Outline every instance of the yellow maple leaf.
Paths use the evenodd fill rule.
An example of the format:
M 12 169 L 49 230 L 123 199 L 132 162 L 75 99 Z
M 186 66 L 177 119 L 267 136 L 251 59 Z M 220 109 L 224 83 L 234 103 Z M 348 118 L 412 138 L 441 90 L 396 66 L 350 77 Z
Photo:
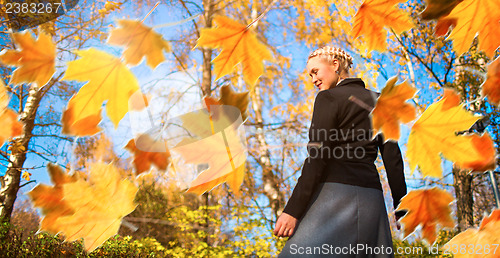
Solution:
M 204 97 L 203 101 L 209 112 L 210 110 L 210 105 L 228 105 L 236 107 L 240 110 L 243 122 L 247 117 L 247 108 L 250 100 L 249 97 L 249 92 L 245 92 L 239 93 L 234 92 L 229 85 L 225 85 L 220 88 L 220 96 L 218 100 L 212 97 Z
M 215 16 L 214 21 L 218 27 L 214 28 L 207 28 L 203 29 L 197 43 L 197 47 L 223 48 L 220 54 L 212 61 L 214 64 L 214 71 L 216 75 L 216 80 L 223 76 L 233 72 L 236 65 L 241 62 L 243 65 L 243 72 L 244 80 L 250 85 L 255 85 L 258 79 L 264 72 L 263 60 L 271 60 L 272 56 L 267 47 L 260 42 L 250 28 L 235 21 L 229 18 L 221 16 Z
M 88 81 L 68 103 L 67 112 L 72 112 L 72 114 L 68 115 L 73 123 L 66 126 L 73 127 L 80 121 L 99 114 L 101 110 L 102 103 L 107 100 L 106 109 L 107 115 L 116 127 L 120 121 L 128 111 L 128 103 L 130 96 L 139 90 L 138 81 L 132 72 L 117 58 L 104 52 L 92 48 L 87 50 L 75 51 L 81 58 L 77 60 L 69 62 L 63 80 Z
M 8 108 L 9 98 L 7 93 L 6 88 L 2 80 L 0 80 L 0 121 L 2 122 L 2 126 L 0 126 L 0 148 L 8 138 L 20 135 L 22 132 L 22 125 L 17 118 L 18 114 L 12 110 Z
M 66 237 L 66 241 L 72 241 L 83 238 L 85 249 L 90 252 L 92 251 L 118 232 L 123 217 L 132 212 L 135 208 L 134 200 L 137 190 L 136 186 L 128 180 L 122 180 L 119 171 L 113 164 L 96 163 L 91 166 L 88 182 L 80 178 L 74 182 L 66 183 L 62 185 L 63 195 L 64 202 L 74 211 L 73 214 L 56 218 L 53 225 L 58 231 L 63 233 Z
M 155 32 L 150 28 L 144 25 L 141 21 L 135 20 L 118 20 L 119 28 L 112 29 L 107 42 L 110 44 L 125 46 L 124 57 L 127 63 L 133 65 L 137 65 L 145 56 L 147 65 L 154 69 L 159 64 L 165 60 L 163 50 L 170 52 L 170 46 L 167 41 L 164 40 L 161 35 Z
M 457 23 L 449 37 L 449 39 L 453 39 L 453 47 L 459 56 L 460 55 L 466 52 L 470 47 L 476 35 L 478 35 L 479 44 L 478 49 L 484 51 L 486 55 L 492 58 L 496 49 L 500 46 L 500 41 L 497 39 L 500 38 L 500 1 L 467 0 L 463 0 L 454 8 L 446 18 L 453 19 L 457 19 Z
M 33 175 L 31 173 L 24 171 L 22 174 L 22 178 L 26 180 L 26 181 L 30 181 L 30 177 Z
M 393 77 L 388 80 L 377 101 L 375 107 L 372 112 L 372 122 L 375 133 L 381 128 L 386 140 L 392 139 L 397 141 L 400 136 L 400 122 L 407 123 L 415 119 L 416 114 L 414 106 L 404 102 L 413 97 L 416 91 L 414 87 L 410 86 L 406 81 L 400 84 L 396 85 L 397 77 Z
M 40 231 L 45 231 L 56 235 L 59 231 L 59 228 L 54 224 L 55 220 L 61 216 L 73 215 L 74 211 L 63 199 L 64 198 L 62 185 L 68 183 L 74 182 L 78 179 L 76 175 L 68 176 L 59 166 L 49 163 L 47 167 L 51 180 L 54 186 L 50 186 L 43 184 L 39 184 L 31 191 L 27 193 L 35 207 L 41 208 L 41 212 L 44 216 L 42 219 L 40 227 Z
M 479 257 L 492 258 L 500 256 L 500 251 L 497 246 L 500 242 L 500 235 L 497 233 L 500 232 L 500 210 L 497 209 L 492 212 L 490 216 L 483 218 L 479 229 L 475 228 L 470 228 L 462 232 L 454 237 L 447 243 L 444 246 L 448 253 L 453 254 L 455 258 L 468 257 Z
M 481 85 L 482 91 L 482 96 L 486 96 L 489 102 L 496 106 L 500 106 L 500 56 L 488 65 L 487 69 L 487 78 L 485 82 Z
M 432 188 L 430 189 L 414 190 L 409 192 L 407 195 L 402 198 L 397 210 L 407 210 L 406 215 L 401 219 L 401 223 L 404 224 L 404 231 L 405 237 L 412 233 L 418 225 L 422 224 L 423 237 L 431 244 L 436 240 L 436 225 L 439 224 L 444 227 L 454 228 L 454 223 L 450 215 L 451 211 L 449 205 L 454 199 L 449 193 L 444 190 L 437 188 Z
M 204 110 L 193 112 L 181 116 L 182 126 L 197 137 L 184 138 L 180 143 L 175 146 L 172 150 L 180 153 L 187 163 L 204 164 L 208 163 L 209 168 L 201 172 L 191 184 L 188 192 L 193 192 L 201 194 L 224 182 L 228 183 L 230 187 L 235 194 L 239 194 L 239 187 L 243 181 L 244 171 L 244 166 L 246 159 L 246 148 L 240 132 L 238 131 L 242 123 L 239 109 L 231 106 L 216 106 L 211 106 L 210 114 Z
M 478 152 L 475 147 L 471 137 L 464 135 L 456 135 L 456 132 L 468 130 L 481 116 L 475 116 L 463 109 L 459 97 L 453 90 L 445 89 L 443 99 L 429 106 L 414 124 L 411 129 L 407 147 L 407 155 L 410 167 L 412 171 L 419 165 L 423 176 L 430 176 L 438 178 L 442 176 L 441 160 L 440 153 L 446 158 L 454 162 L 460 161 L 463 164 L 469 164 L 480 160 L 484 160 L 483 154 Z
M 17 46 L 19 50 L 11 50 L 3 51 L 0 55 L 0 61 L 8 65 L 17 66 L 18 68 L 13 72 L 10 84 L 17 85 L 24 83 L 30 83 L 34 82 L 39 86 L 45 85 L 52 77 L 55 72 L 55 68 L 56 46 L 52 41 L 50 36 L 43 33 L 40 33 L 37 40 L 34 39 L 28 31 L 23 33 L 13 33 L 12 35 L 14 42 Z
M 397 35 L 413 27 L 413 24 L 410 22 L 409 15 L 402 10 L 395 7 L 395 5 L 401 2 L 405 2 L 402 0 L 365 0 L 358 10 L 354 18 L 351 34 L 354 38 L 362 36 L 367 43 L 368 50 L 386 51 L 386 37 L 387 33 L 384 29 L 384 27 L 392 28 Z

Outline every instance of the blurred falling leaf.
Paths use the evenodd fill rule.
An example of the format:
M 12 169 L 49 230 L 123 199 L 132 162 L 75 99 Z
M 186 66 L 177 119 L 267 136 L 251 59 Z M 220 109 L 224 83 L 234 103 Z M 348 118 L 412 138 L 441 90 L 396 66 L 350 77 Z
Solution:
M 201 194 L 224 182 L 228 183 L 233 192 L 238 195 L 239 193 L 239 188 L 243 181 L 244 173 L 244 166 L 246 159 L 246 148 L 239 132 L 238 129 L 242 123 L 239 109 L 231 106 L 216 106 L 211 106 L 210 114 L 203 110 L 186 114 L 181 116 L 182 126 L 196 136 L 183 138 L 181 142 L 175 146 L 172 150 L 181 154 L 183 158 L 187 163 L 203 164 L 208 164 L 209 168 L 201 172 L 196 179 L 192 181 L 188 192 L 193 192 Z
M 449 242 L 444 245 L 449 253 L 453 253 L 455 258 L 466 257 L 483 257 L 488 258 L 499 257 L 500 251 L 497 246 L 500 242 L 500 235 L 497 233 L 500 232 L 500 209 L 495 209 L 490 216 L 483 218 L 479 229 L 474 228 L 470 228 L 453 237 Z M 464 245 L 467 247 L 466 252 L 455 252 L 449 248 L 454 248 L 454 246 L 462 246 Z M 471 245 L 474 249 L 470 250 Z
M 482 95 L 486 97 L 488 101 L 498 107 L 500 103 L 500 57 L 497 57 L 494 61 L 489 64 L 487 68 L 487 78 L 485 82 L 481 85 L 482 91 Z
M 152 97 L 148 94 L 144 94 L 139 90 L 140 91 L 136 91 L 129 99 L 129 110 L 136 111 L 140 111 L 144 109 L 148 106 L 150 102 Z
M 448 227 L 453 228 L 455 225 L 450 215 L 451 211 L 449 205 L 454 199 L 449 193 L 438 188 L 432 188 L 430 189 L 416 190 L 410 191 L 407 195 L 402 198 L 397 210 L 407 210 L 406 215 L 401 219 L 401 223 L 404 224 L 404 233 L 405 237 L 412 233 L 418 225 L 422 224 L 423 237 L 431 244 L 436 240 L 436 227 L 438 223 L 443 227 Z
M 484 159 L 483 154 L 477 151 L 471 138 L 464 135 L 456 135 L 456 132 L 468 130 L 480 117 L 473 115 L 464 109 L 460 103 L 460 98 L 453 90 L 445 89 L 443 98 L 439 101 L 429 106 L 414 124 L 411 129 L 407 147 L 407 155 L 409 164 L 412 171 L 419 165 L 423 176 L 430 176 L 438 178 L 442 177 L 441 158 L 439 154 L 442 153 L 445 158 L 454 162 L 460 161 L 462 165 L 466 164 L 470 164 Z
M 255 85 L 258 79 L 264 72 L 263 60 L 271 60 L 272 56 L 267 47 L 260 42 L 250 28 L 235 21 L 229 18 L 221 16 L 216 16 L 213 21 L 217 24 L 217 28 L 208 28 L 202 29 L 200 37 L 197 43 L 197 47 L 223 48 L 220 54 L 212 61 L 214 64 L 214 71 L 216 75 L 216 80 L 225 75 L 232 73 L 236 65 L 241 62 L 243 66 L 243 75 L 246 82 L 251 85 Z
M 225 85 L 220 88 L 220 96 L 218 100 L 212 97 L 204 97 L 203 101 L 208 110 L 210 111 L 210 105 L 228 105 L 233 106 L 239 109 L 241 113 L 242 119 L 244 122 L 247 117 L 247 108 L 250 100 L 248 92 L 238 93 L 234 92 L 229 85 Z
M 399 140 L 400 134 L 400 121 L 403 123 L 407 123 L 415 119 L 415 107 L 405 102 L 414 96 L 416 89 L 408 84 L 406 81 L 400 84 L 396 85 L 397 77 L 392 77 L 387 82 L 378 99 L 375 107 L 372 112 L 372 121 L 375 134 L 381 127 L 385 139 L 392 139 L 396 141 Z
M 491 138 L 488 133 L 485 133 L 481 136 L 475 134 L 466 136 L 466 137 L 470 137 L 476 151 L 481 154 L 482 159 L 474 161 L 468 162 L 457 161 L 456 164 L 461 167 L 471 169 L 476 172 L 483 172 L 489 170 L 495 170 L 497 162 L 496 156 L 496 149 L 492 139 Z
M 170 162 L 170 153 L 166 146 L 166 142 L 162 139 L 157 140 L 153 139 L 149 134 L 143 134 L 135 139 L 131 139 L 124 148 L 134 154 L 134 158 L 133 162 L 136 170 L 136 176 L 144 172 L 149 171 L 152 165 L 154 165 L 160 170 L 166 170 Z
M 427 20 L 438 19 L 448 15 L 462 0 L 424 0 L 427 4 L 425 10 L 420 14 L 423 20 Z
M 45 85 L 52 77 L 55 72 L 55 67 L 56 47 L 49 36 L 41 32 L 37 40 L 34 39 L 28 31 L 23 33 L 13 33 L 12 35 L 14 42 L 18 48 L 18 50 L 4 50 L 0 55 L 0 62 L 13 66 L 19 67 L 13 72 L 10 84 L 17 85 L 24 83 L 35 83 L 39 86 Z
M 462 0 L 445 18 L 457 19 L 457 24 L 452 31 L 448 38 L 453 40 L 453 47 L 457 54 L 461 55 L 469 49 L 477 34 L 479 43 L 478 49 L 483 50 L 488 57 L 493 58 L 495 51 L 500 45 L 500 41 L 498 40 L 500 37 L 500 1 L 466 0 Z
M 9 109 L 5 109 L 2 111 L 0 107 L 0 121 L 2 121 L 2 126 L 0 126 L 0 147 L 2 146 L 7 139 L 12 137 L 21 135 L 22 131 L 22 124 L 18 121 L 17 116 L 19 115 L 13 111 Z
M 101 111 L 102 103 L 107 100 L 106 109 L 106 113 L 115 126 L 115 128 L 128 111 L 128 103 L 129 99 L 133 93 L 139 90 L 139 86 L 136 78 L 132 72 L 117 58 L 104 52 L 92 48 L 87 50 L 75 51 L 81 58 L 74 61 L 68 62 L 68 67 L 64 76 L 63 80 L 88 81 L 69 102 L 66 112 L 71 112 L 71 114 L 67 114 L 69 123 L 65 125 L 69 132 L 77 133 L 82 130 L 73 128 L 83 124 L 78 122 L 89 118 L 94 123 Z
M 27 194 L 33 202 L 34 207 L 41 208 L 41 212 L 44 216 L 42 219 L 40 227 L 40 231 L 46 231 L 56 235 L 59 231 L 59 229 L 55 223 L 56 219 L 62 216 L 72 215 L 74 212 L 73 208 L 67 204 L 64 198 L 62 185 L 77 181 L 77 176 L 75 175 L 70 176 L 67 174 L 57 165 L 50 163 L 46 166 L 51 179 L 51 180 L 54 185 L 53 187 L 43 184 L 39 184 L 31 191 L 27 193 Z
M 98 125 L 102 119 L 101 115 L 101 111 L 95 114 L 90 115 L 80 120 L 75 122 L 74 117 L 73 117 L 75 113 L 72 109 L 75 107 L 69 106 L 63 113 L 61 123 L 62 121 L 62 133 L 67 135 L 84 136 L 90 136 L 95 134 L 101 131 L 101 129 Z
M 169 43 L 162 38 L 162 35 L 155 32 L 151 28 L 144 25 L 141 21 L 135 20 L 118 20 L 119 27 L 111 30 L 108 42 L 109 44 L 125 46 L 126 48 L 123 53 L 127 64 L 136 65 L 145 57 L 147 63 L 152 69 L 156 68 L 159 64 L 165 60 L 163 50 L 169 52 L 171 49 Z
M 435 35 L 439 37 L 440 36 L 445 36 L 448 32 L 451 27 L 455 27 L 457 23 L 457 19 L 453 18 L 441 18 L 443 19 L 439 19 L 435 27 L 434 34 Z
M 2 122 L 2 126 L 0 126 L 0 148 L 7 139 L 16 136 L 20 135 L 22 132 L 22 124 L 18 121 L 17 117 L 17 113 L 12 110 L 8 108 L 9 98 L 6 88 L 2 80 L 0 78 L 0 121 Z
M 45 208 L 57 206 L 45 214 L 59 215 L 51 221 L 50 232 L 60 232 L 66 236 L 66 241 L 73 241 L 83 237 L 85 249 L 89 252 L 92 251 L 103 243 L 109 238 L 117 233 L 123 217 L 132 212 L 137 205 L 133 203 L 137 189 L 129 180 L 121 180 L 119 170 L 112 164 L 96 163 L 91 166 L 88 181 L 81 179 L 75 181 L 62 183 L 58 189 L 46 187 L 34 188 L 35 194 L 30 195 L 37 206 Z M 69 214 L 62 215 L 58 206 L 61 205 L 61 201 L 73 212 Z M 37 200 L 42 203 L 37 205 Z M 44 199 L 39 197 L 47 197 Z
M 413 27 L 408 14 L 404 11 L 395 7 L 395 5 L 405 0 L 365 0 L 358 10 L 354 18 L 351 34 L 353 38 L 363 37 L 367 44 L 368 49 L 371 50 L 386 51 L 386 37 L 387 33 L 384 29 L 384 27 L 392 28 L 397 35 Z

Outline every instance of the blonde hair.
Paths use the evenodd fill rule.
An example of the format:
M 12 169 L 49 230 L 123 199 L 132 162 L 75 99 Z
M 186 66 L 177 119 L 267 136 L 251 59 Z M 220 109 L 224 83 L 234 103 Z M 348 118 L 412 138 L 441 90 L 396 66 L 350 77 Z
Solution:
M 349 69 L 350 69 L 353 63 L 353 58 L 343 50 L 339 48 L 329 46 L 325 46 L 315 50 L 309 55 L 308 60 L 314 57 L 318 56 L 324 58 L 329 64 L 333 64 L 333 60 L 337 59 L 340 65 L 339 68 L 339 72 L 344 71 L 349 74 Z

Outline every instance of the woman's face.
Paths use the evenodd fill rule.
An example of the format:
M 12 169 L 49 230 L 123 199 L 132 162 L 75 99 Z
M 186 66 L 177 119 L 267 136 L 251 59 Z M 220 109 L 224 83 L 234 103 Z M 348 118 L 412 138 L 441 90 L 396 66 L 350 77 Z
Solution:
M 338 81 L 339 77 L 335 72 L 338 68 L 339 64 L 337 60 L 334 60 L 334 64 L 330 65 L 327 61 L 322 58 L 318 56 L 316 56 L 308 60 L 306 67 L 313 84 L 320 89 L 320 91 L 328 89 L 335 87 Z

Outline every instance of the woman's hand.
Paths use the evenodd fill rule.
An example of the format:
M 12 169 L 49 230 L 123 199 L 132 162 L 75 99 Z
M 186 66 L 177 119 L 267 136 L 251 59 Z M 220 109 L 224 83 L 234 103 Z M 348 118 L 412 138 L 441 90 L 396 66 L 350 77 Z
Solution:
M 282 213 L 279 217 L 276 223 L 275 228 L 273 232 L 275 236 L 282 237 L 288 237 L 292 236 L 295 230 L 298 220 L 292 216 L 286 213 Z

